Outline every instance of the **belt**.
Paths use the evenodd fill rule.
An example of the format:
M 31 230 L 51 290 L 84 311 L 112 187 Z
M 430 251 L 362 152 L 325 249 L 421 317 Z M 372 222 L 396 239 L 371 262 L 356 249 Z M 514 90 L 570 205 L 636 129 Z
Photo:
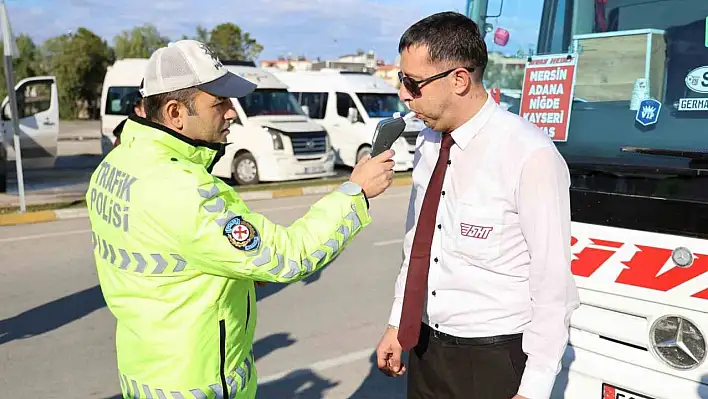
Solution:
M 497 344 L 521 339 L 523 335 L 522 333 L 484 337 L 458 337 L 434 329 L 422 322 L 422 330 L 421 335 L 428 335 L 435 340 L 446 343 L 452 343 L 461 345 L 478 346 Z

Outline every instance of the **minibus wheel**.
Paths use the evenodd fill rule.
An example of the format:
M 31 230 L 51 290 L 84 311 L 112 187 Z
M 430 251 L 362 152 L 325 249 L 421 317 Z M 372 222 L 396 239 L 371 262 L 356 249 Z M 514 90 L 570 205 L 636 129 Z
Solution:
M 356 165 L 362 159 L 360 158 L 367 156 L 371 154 L 371 147 L 367 145 L 362 145 L 357 152 L 355 163 Z
M 259 177 L 257 164 L 252 154 L 247 152 L 243 152 L 236 155 L 232 162 L 232 177 L 238 185 L 251 185 L 259 183 Z

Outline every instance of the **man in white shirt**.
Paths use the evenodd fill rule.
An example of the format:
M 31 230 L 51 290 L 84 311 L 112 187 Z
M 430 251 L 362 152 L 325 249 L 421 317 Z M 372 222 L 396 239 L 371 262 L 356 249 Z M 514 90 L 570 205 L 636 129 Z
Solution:
M 400 376 L 407 370 L 401 361 L 401 353 L 409 351 L 407 398 L 522 399 L 549 399 L 567 342 L 570 316 L 579 305 L 578 294 L 570 269 L 570 240 L 569 171 L 551 139 L 535 125 L 499 107 L 484 88 L 482 78 L 487 61 L 487 49 L 475 23 L 459 13 L 438 13 L 416 23 L 403 34 L 399 45 L 402 85 L 399 95 L 428 127 L 417 138 L 412 191 L 403 246 L 403 262 L 396 284 L 389 325 L 377 348 L 378 367 L 387 375 Z

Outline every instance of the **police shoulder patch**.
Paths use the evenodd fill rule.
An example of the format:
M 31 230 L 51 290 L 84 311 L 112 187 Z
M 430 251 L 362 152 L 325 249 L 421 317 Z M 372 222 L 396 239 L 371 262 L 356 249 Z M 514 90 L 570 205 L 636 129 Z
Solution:
M 251 251 L 257 249 L 261 242 L 259 233 L 255 227 L 240 216 L 235 216 L 225 224 L 223 233 L 235 248 L 244 251 Z

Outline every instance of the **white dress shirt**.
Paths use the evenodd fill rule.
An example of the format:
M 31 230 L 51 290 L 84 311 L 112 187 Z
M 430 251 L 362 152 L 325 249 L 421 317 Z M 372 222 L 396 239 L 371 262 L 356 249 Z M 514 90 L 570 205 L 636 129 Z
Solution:
M 571 273 L 569 184 L 570 179 L 567 165 L 548 135 L 531 123 L 501 108 L 488 96 L 486 103 L 475 116 L 451 133 L 455 141 L 450 153 L 450 160 L 443 186 L 432 245 L 427 297 L 422 320 L 436 330 L 459 337 L 495 336 L 523 332 L 523 349 L 528 358 L 518 394 L 531 399 L 547 399 L 550 395 L 568 339 L 569 321 L 572 311 L 579 306 L 578 292 Z M 440 147 L 440 133 L 425 128 L 418 137 L 412 177 L 413 182 L 403 246 L 403 262 L 395 287 L 395 295 L 389 323 L 398 327 L 401 315 L 409 259 L 418 217 L 428 183 L 437 160 Z

